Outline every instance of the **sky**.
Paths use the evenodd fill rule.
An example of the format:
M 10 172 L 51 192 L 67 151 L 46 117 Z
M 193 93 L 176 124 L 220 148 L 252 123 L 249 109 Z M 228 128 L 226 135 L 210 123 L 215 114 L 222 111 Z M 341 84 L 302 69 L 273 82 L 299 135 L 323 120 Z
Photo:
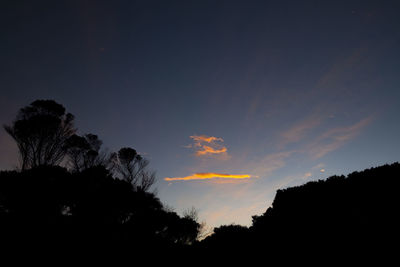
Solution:
M 0 124 L 10 124 L 20 108 L 38 99 L 55 99 L 74 115 L 79 134 L 96 133 L 108 150 L 114 151 L 127 146 L 134 148 L 150 161 L 150 167 L 157 172 L 157 195 L 163 203 L 180 214 L 193 207 L 198 210 L 200 219 L 210 227 L 233 223 L 249 226 L 253 215 L 261 215 L 272 203 L 276 190 L 312 181 L 398 161 L 400 157 L 400 30 L 400 1 L 270 1 L 168 0 L 152 1 L 21 1 L 5 0 L 0 5 Z M 18 152 L 13 140 L 1 129 L 0 134 L 0 169 L 12 169 L 18 167 Z

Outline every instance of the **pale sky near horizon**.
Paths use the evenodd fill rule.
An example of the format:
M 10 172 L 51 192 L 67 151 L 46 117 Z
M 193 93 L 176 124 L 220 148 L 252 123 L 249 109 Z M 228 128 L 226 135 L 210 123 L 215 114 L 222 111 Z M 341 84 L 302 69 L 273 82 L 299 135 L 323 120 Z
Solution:
M 10 124 L 19 109 L 37 99 L 54 99 L 75 115 L 79 133 L 96 133 L 104 142 L 104 146 L 111 150 L 126 146 L 133 147 L 149 159 L 151 168 L 157 171 L 157 192 L 162 202 L 180 213 L 193 206 L 198 209 L 200 218 L 210 226 L 233 223 L 251 225 L 251 216 L 261 214 L 271 205 L 277 189 L 397 161 L 400 157 L 400 30 L 400 1 L 193 1 L 5 1 L 0 9 L 1 41 L 0 60 L 0 123 Z M 2 129 L 0 135 L 0 169 L 11 169 L 18 165 L 16 146 Z

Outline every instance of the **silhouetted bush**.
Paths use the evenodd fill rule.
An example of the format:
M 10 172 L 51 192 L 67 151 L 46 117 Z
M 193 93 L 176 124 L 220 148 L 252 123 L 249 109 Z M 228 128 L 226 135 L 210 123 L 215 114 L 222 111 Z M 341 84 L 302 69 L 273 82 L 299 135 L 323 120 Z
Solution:
M 118 179 L 113 178 L 109 171 L 101 166 L 90 168 L 78 173 L 71 173 L 62 167 L 54 166 L 43 166 L 20 172 L 12 171 L 0 171 L 0 232 L 3 242 L 17 242 L 21 243 L 31 242 L 35 244 L 45 243 L 64 246 L 69 243 L 75 246 L 103 247 L 113 248 L 117 247 L 125 249 L 146 249 L 146 247 L 155 247 L 171 248 L 188 244 L 196 238 L 200 226 L 196 221 L 178 216 L 175 212 L 165 211 L 161 202 L 154 194 L 143 191 L 134 190 L 131 183 Z
M 220 253 L 228 253 L 238 247 L 248 255 L 260 259 L 267 253 L 270 259 L 285 259 L 285 255 L 289 254 L 295 259 L 300 255 L 312 258 L 323 255 L 333 259 L 342 259 L 348 257 L 365 257 L 365 254 L 382 256 L 382 252 L 389 253 L 393 245 L 398 242 L 400 222 L 398 218 L 400 198 L 399 192 L 400 164 L 392 164 L 352 173 L 347 176 L 334 176 L 324 180 L 314 181 L 300 186 L 278 190 L 272 205 L 265 213 L 259 216 L 253 216 L 252 226 L 248 229 L 242 229 L 236 226 L 222 226 L 214 230 L 214 234 L 202 241 L 199 247 L 204 250 L 215 250 L 217 247 Z

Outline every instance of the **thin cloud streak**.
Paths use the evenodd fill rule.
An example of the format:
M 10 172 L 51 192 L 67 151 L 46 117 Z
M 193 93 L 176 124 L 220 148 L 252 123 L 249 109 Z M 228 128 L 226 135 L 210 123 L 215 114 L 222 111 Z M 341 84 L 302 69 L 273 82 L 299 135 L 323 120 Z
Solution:
M 335 128 L 328 131 L 324 133 L 320 136 L 309 146 L 308 150 L 310 154 L 313 159 L 318 159 L 335 150 L 343 146 L 345 143 L 354 138 L 359 134 L 360 134 L 361 130 L 371 123 L 374 117 L 372 116 L 366 118 L 351 126 L 345 127 Z
M 315 115 L 308 117 L 305 119 L 296 124 L 281 134 L 282 138 L 280 145 L 282 147 L 290 143 L 300 142 L 299 141 L 304 138 L 307 133 L 318 126 L 322 123 L 322 117 L 320 116 Z
M 163 179 L 166 181 L 183 181 L 196 180 L 215 179 L 248 179 L 252 177 L 254 177 L 248 174 L 232 174 L 212 173 L 196 173 L 189 176 L 181 177 L 173 177 L 171 178 L 167 177 Z
M 289 157 L 293 155 L 296 151 L 282 151 L 284 152 L 280 152 L 269 154 L 257 161 L 248 165 L 246 169 L 254 170 L 254 173 L 259 176 L 264 178 L 270 176 L 273 172 L 286 166 L 286 162 Z
M 202 148 L 202 150 L 198 150 L 196 153 L 197 156 L 200 156 L 208 154 L 219 154 L 228 152 L 226 147 L 219 148 L 221 149 L 216 149 L 209 146 L 203 145 Z
M 202 142 L 211 143 L 216 141 L 220 141 L 223 142 L 225 141 L 221 138 L 211 136 L 201 135 L 199 136 L 190 136 L 190 138 L 197 142 Z

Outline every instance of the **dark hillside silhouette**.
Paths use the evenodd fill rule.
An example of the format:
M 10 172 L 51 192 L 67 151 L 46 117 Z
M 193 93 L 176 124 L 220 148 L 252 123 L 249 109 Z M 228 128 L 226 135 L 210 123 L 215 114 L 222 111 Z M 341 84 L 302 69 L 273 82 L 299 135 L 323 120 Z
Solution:
M 400 195 L 399 191 L 400 167 L 399 163 L 392 164 L 352 173 L 347 176 L 334 176 L 324 180 L 310 182 L 301 186 L 278 190 L 272 205 L 265 213 L 259 216 L 253 216 L 253 225 L 247 229 L 236 226 L 223 226 L 216 229 L 214 234 L 204 240 L 199 246 L 203 249 L 213 251 L 217 249 L 227 251 L 240 247 L 242 252 L 261 257 L 267 253 L 272 258 L 290 254 L 308 257 L 312 254 L 329 256 L 337 259 L 350 256 L 354 258 L 363 254 L 370 255 L 378 255 L 395 256 L 392 251 L 397 245 L 399 234 L 399 227 Z
M 80 173 L 69 173 L 66 169 L 56 166 L 34 168 L 23 172 L 9 171 L 0 172 L 0 234 L 4 243 L 24 244 L 28 243 L 34 246 L 41 244 L 48 244 L 52 246 L 70 246 L 74 248 L 79 246 L 98 247 L 113 249 L 118 248 L 127 250 L 132 249 L 138 250 L 148 247 L 165 249 L 187 245 L 193 242 L 197 237 L 200 225 L 190 218 L 178 216 L 175 212 L 166 211 L 158 198 L 154 194 L 143 191 L 133 190 L 132 184 L 115 178 L 103 167 L 96 167 L 88 169 Z

